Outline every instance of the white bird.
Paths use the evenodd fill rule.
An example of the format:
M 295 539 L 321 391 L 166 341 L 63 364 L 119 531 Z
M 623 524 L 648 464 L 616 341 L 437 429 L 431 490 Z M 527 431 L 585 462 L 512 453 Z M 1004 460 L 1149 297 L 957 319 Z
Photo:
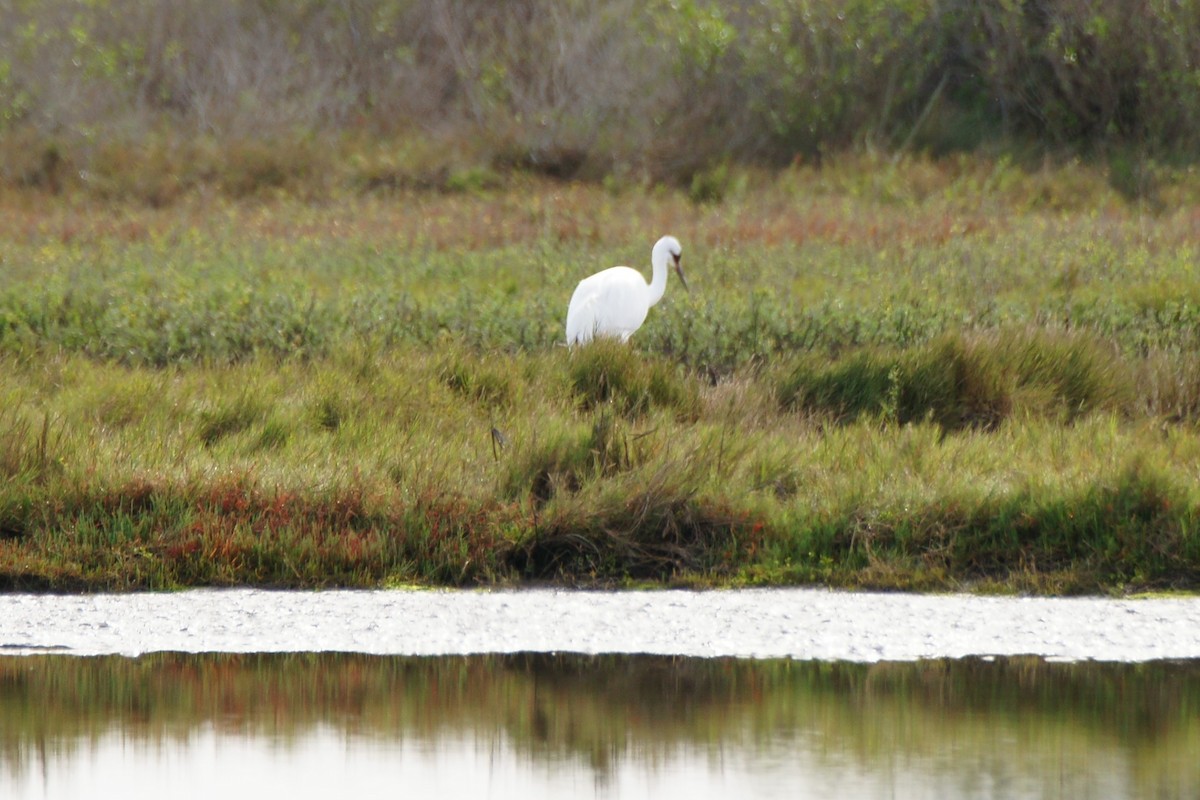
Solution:
M 566 337 L 568 345 L 586 343 L 596 337 L 618 338 L 624 343 L 643 323 L 650 308 L 660 300 L 665 292 L 669 261 L 673 261 L 674 268 L 684 288 L 688 288 L 680 263 L 682 246 L 674 236 L 664 236 L 653 246 L 651 258 L 653 273 L 652 281 L 648 285 L 639 272 L 626 266 L 616 266 L 597 273 L 581 281 L 571 297 L 566 320 Z

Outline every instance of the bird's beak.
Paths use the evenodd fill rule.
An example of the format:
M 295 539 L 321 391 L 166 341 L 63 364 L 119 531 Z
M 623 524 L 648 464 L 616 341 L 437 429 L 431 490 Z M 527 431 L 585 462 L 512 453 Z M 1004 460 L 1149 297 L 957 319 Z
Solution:
M 690 291 L 688 285 L 681 267 L 681 260 L 679 255 L 673 255 L 674 263 L 674 268 L 685 290 Z

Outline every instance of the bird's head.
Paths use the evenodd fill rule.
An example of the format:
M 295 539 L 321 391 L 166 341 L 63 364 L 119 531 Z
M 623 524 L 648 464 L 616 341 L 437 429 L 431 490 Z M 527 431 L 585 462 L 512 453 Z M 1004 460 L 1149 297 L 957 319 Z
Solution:
M 674 269 L 680 280 L 685 290 L 690 291 L 681 266 L 682 249 L 678 240 L 672 236 L 665 236 L 661 241 L 664 245 L 673 263 Z

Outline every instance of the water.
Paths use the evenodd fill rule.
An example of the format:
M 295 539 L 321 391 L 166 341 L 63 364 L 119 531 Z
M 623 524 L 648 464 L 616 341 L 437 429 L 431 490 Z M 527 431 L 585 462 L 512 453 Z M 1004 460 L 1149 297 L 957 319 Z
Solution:
M 1200 789 L 1200 598 L 1141 600 L 994 598 L 789 590 L 599 593 L 552 591 L 232 592 L 65 596 L 0 595 L 0 798 L 288 796 L 662 797 L 1196 798 Z
M 378 797 L 734 797 L 1195 798 L 1200 787 L 1200 666 L 1195 663 L 1051 663 L 1035 657 L 872 663 L 533 654 L 402 658 L 356 654 L 158 654 L 137 657 L 0 657 L 0 797 Z

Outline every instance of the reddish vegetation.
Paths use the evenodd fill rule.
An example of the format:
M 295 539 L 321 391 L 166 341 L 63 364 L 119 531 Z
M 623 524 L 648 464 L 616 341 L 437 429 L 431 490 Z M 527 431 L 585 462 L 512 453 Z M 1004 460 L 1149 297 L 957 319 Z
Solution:
M 645 238 L 645 231 L 673 231 L 684 240 L 715 248 L 735 242 L 741 247 L 820 242 L 877 247 L 901 244 L 940 244 L 965 235 L 1004 230 L 1004 218 L 898 206 L 856 210 L 853 214 L 834 212 L 815 202 L 782 202 L 774 190 L 764 190 L 770 197 L 743 207 L 697 207 L 678 194 L 651 203 L 639 192 L 615 198 L 600 188 L 525 181 L 520 189 L 496 195 L 410 194 L 388 197 L 346 196 L 316 210 L 297 207 L 281 214 L 280 202 L 290 208 L 291 201 L 265 201 L 260 204 L 226 206 L 219 201 L 192 198 L 168 209 L 114 207 L 86 199 L 72 205 L 50 197 L 0 195 L 0 236 L 19 241 L 55 240 L 64 244 L 84 246 L 114 241 L 128 243 L 209 231 L 226 237 L 231 223 L 244 234 L 271 241 L 367 241 L 388 247 L 416 243 L 437 250 L 483 250 L 550 239 L 577 242 L 629 241 Z M 612 213 L 613 202 L 626 206 L 624 213 Z
M 375 585 L 387 578 L 453 584 L 513 579 L 611 580 L 619 576 L 668 577 L 682 569 L 732 571 L 761 549 L 764 524 L 725 508 L 705 509 L 687 500 L 617 512 L 613 519 L 539 521 L 537 513 L 516 503 L 487 502 L 481 505 L 447 494 L 425 496 L 408 506 L 351 489 L 326 496 L 302 496 L 293 492 L 264 491 L 244 479 L 230 479 L 191 490 L 139 482 L 43 512 L 34 524 L 62 531 L 56 539 L 27 531 L 12 539 L 0 539 L 0 583 L 13 588 L 127 588 L 184 585 Z M 101 545 L 88 539 L 92 530 L 111 532 Z

